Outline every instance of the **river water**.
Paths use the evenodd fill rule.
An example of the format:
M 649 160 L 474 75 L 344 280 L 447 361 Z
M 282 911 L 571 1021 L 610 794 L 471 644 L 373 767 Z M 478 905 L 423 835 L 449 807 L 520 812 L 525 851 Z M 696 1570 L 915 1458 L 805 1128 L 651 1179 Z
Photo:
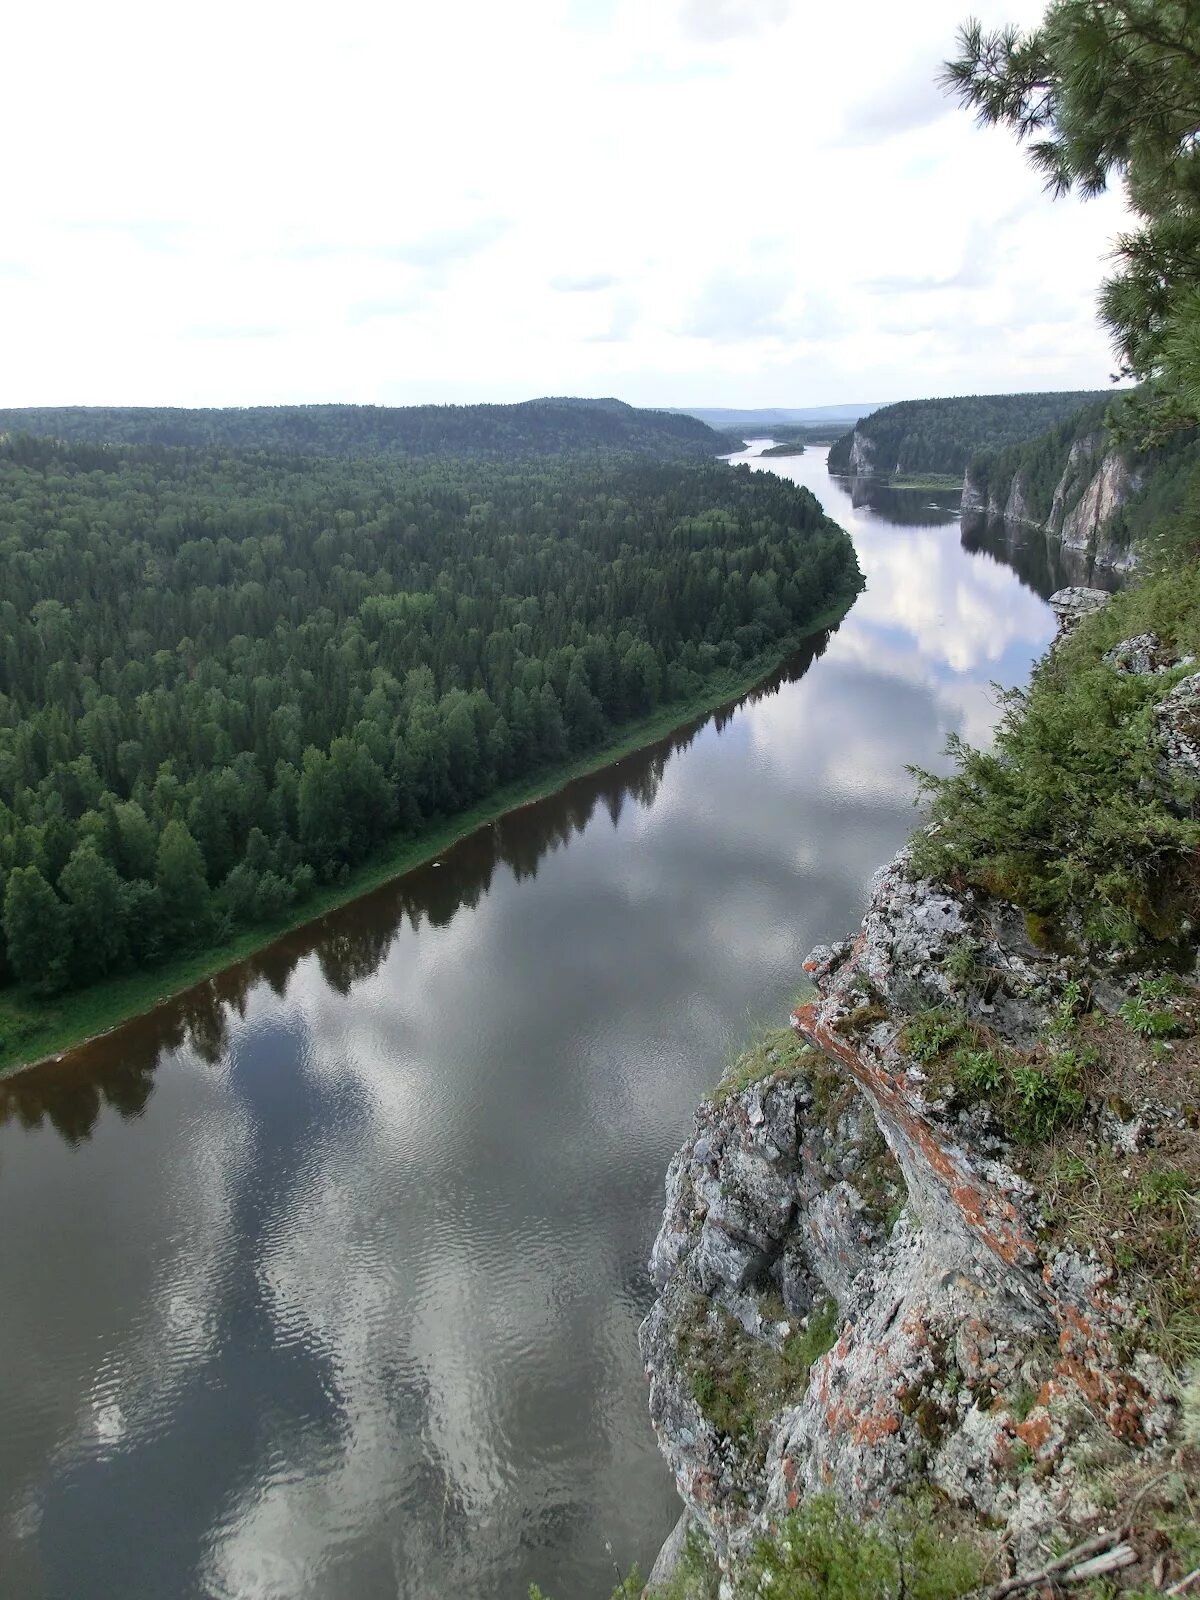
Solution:
M 948 732 L 985 740 L 996 714 L 991 682 L 1020 683 L 1054 631 L 1042 597 L 1059 577 L 1043 549 L 1011 556 L 963 549 L 950 497 L 919 491 L 866 495 L 828 477 L 820 448 L 758 464 L 807 484 L 853 536 L 869 586 L 845 621 L 742 702 L 478 834 L 443 857 L 60 1063 L 0 1083 L 0 1595 L 6 1600 L 378 1600 L 523 1600 L 531 1579 L 562 1600 L 608 1596 L 615 1561 L 650 1560 L 679 1510 L 649 1427 L 635 1332 L 651 1298 L 644 1265 L 661 1210 L 664 1171 L 700 1096 L 757 1024 L 784 1020 L 808 947 L 856 925 L 871 875 L 915 825 L 908 763 L 936 766 Z

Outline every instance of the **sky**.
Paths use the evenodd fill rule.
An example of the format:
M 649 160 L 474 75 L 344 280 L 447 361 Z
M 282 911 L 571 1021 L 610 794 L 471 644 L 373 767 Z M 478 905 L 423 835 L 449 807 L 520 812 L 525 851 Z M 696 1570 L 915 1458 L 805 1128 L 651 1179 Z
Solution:
M 857 0 L 853 6 L 788 0 L 454 0 L 454 4 L 215 0 L 199 9 L 138 0 L 19 7 L 6 21 L 7 80 L 0 115 L 7 228 L 0 230 L 0 405 L 511 401 L 542 394 L 611 395 L 656 406 L 809 406 L 943 394 L 1104 387 L 1115 364 L 1093 304 L 1123 212 L 1119 195 L 1053 202 L 1007 132 L 979 129 L 933 82 L 965 15 L 1032 24 L 1045 7 L 1024 0 Z

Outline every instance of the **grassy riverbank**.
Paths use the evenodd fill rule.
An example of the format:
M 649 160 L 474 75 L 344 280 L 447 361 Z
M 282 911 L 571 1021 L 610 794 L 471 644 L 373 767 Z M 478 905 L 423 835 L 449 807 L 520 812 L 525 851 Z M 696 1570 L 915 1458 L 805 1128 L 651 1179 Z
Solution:
M 270 921 L 240 930 L 230 937 L 145 970 L 125 973 L 84 989 L 47 998 L 16 987 L 0 991 L 0 1077 L 94 1038 L 266 947 L 280 936 L 307 924 L 437 856 L 459 840 L 504 815 L 562 789 L 574 779 L 596 771 L 663 738 L 688 723 L 740 698 L 779 667 L 807 639 L 841 621 L 852 605 L 856 594 L 819 616 L 783 649 L 739 672 L 714 675 L 699 695 L 663 706 L 649 716 L 619 728 L 607 745 L 496 791 L 479 804 L 414 837 L 402 839 L 338 884 L 320 886 L 305 902 Z
M 961 490 L 964 481 L 962 477 L 951 474 L 941 474 L 940 473 L 903 473 L 893 474 L 884 480 L 889 487 L 911 489 L 938 490 Z

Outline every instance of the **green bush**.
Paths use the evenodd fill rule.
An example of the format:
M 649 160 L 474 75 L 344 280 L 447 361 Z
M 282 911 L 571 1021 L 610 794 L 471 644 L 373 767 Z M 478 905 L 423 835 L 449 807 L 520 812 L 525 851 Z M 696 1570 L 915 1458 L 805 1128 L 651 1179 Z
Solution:
M 1002 1129 L 1013 1141 L 1025 1145 L 1041 1144 L 1064 1126 L 1079 1119 L 1085 1108 L 1084 1077 L 1095 1056 L 1087 1049 L 1058 1048 L 1026 1057 L 1008 1048 L 965 1016 L 934 1009 L 912 1016 L 898 1036 L 899 1049 L 922 1066 L 934 1090 L 947 1094 L 954 1105 L 988 1104 Z
M 1063 944 L 1079 941 L 1126 948 L 1177 940 L 1200 911 L 1193 861 L 1200 844 L 1194 785 L 1166 780 L 1161 768 L 1153 708 L 1179 676 L 1121 674 L 1102 661 L 1103 652 L 1119 639 L 1149 630 L 1180 651 L 1200 648 L 1200 569 L 1188 569 L 1144 583 L 1089 620 L 1037 670 L 1027 692 L 1007 692 L 993 750 L 984 752 L 953 738 L 948 747 L 957 769 L 946 778 L 918 772 L 920 787 L 932 796 L 932 830 L 918 835 L 913 848 L 914 867 L 920 874 L 1009 899 L 1029 912 L 1041 935 Z
M 734 1585 L 738 1600 L 769 1594 L 772 1600 L 919 1600 L 952 1600 L 980 1586 L 983 1566 L 977 1552 L 966 1542 L 947 1536 L 932 1515 L 915 1509 L 894 1515 L 881 1524 L 865 1528 L 842 1512 L 831 1497 L 815 1496 L 784 1521 L 777 1534 L 760 1542 Z
M 1169 1037 L 1181 1031 L 1180 1019 L 1167 1006 L 1168 1001 L 1179 996 L 1181 986 L 1170 975 L 1143 979 L 1139 982 L 1136 994 L 1119 1008 L 1119 1015 L 1135 1032 L 1148 1039 L 1160 1039 Z
M 1077 1120 L 1084 1110 L 1083 1075 L 1083 1058 L 1080 1052 L 1062 1051 L 1050 1057 L 1045 1066 L 1019 1065 L 1012 1070 L 1010 1100 L 1003 1119 L 1019 1142 L 1027 1144 L 1041 1143 L 1050 1137 L 1064 1124 Z
M 837 1302 L 830 1298 L 811 1312 L 807 1326 L 785 1339 L 782 1351 L 783 1360 L 793 1379 L 806 1381 L 811 1368 L 816 1361 L 833 1347 L 837 1340 L 839 1323 Z

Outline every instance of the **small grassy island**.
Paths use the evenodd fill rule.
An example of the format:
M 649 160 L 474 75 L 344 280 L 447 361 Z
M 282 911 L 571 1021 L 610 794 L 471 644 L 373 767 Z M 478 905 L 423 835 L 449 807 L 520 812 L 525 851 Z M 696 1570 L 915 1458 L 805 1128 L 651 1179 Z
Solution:
M 785 457 L 798 456 L 804 453 L 806 444 L 801 440 L 793 440 L 780 442 L 772 445 L 759 452 L 760 456 L 764 458 L 773 457 Z
M 962 490 L 964 478 L 960 475 L 930 472 L 896 473 L 884 479 L 889 487 L 900 489 L 951 491 Z

